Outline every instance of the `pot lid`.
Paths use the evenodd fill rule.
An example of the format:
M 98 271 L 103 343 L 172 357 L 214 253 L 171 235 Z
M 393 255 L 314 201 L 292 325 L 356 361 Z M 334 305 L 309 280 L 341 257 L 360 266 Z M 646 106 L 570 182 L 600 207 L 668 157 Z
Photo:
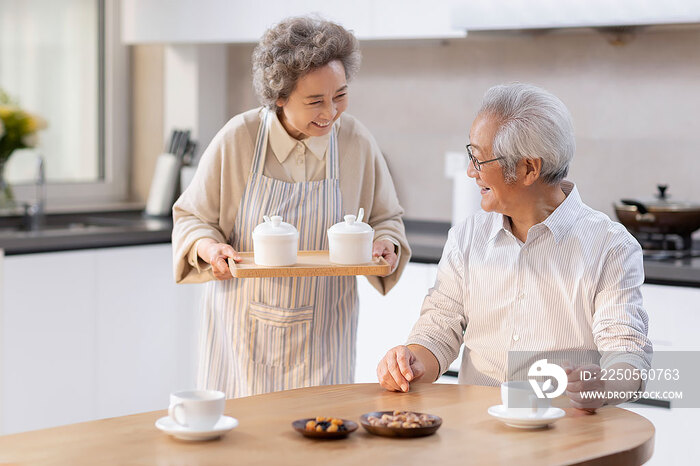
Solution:
M 657 192 L 653 198 L 649 199 L 622 199 L 616 207 L 623 209 L 638 210 L 646 210 L 651 212 L 682 211 L 695 211 L 700 210 L 700 204 L 691 202 L 671 200 L 671 196 L 667 193 L 668 185 L 657 185 Z M 640 205 L 645 209 L 639 209 Z
M 253 232 L 253 235 L 260 236 L 286 236 L 297 235 L 298 233 L 297 229 L 292 225 L 282 221 L 282 216 L 271 216 L 273 217 L 263 216 L 264 222 L 256 226 Z
M 344 216 L 344 222 L 340 222 L 335 224 L 328 229 L 329 233 L 350 234 L 357 234 L 369 232 L 373 231 L 372 227 L 366 223 L 357 220 L 357 216 L 350 214 Z

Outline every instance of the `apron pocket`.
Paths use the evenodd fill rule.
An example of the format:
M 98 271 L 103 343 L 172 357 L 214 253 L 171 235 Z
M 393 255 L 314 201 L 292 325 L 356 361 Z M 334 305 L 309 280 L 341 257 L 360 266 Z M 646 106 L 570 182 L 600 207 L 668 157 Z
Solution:
M 271 306 L 256 302 L 249 302 L 249 323 L 250 353 L 254 362 L 270 366 L 281 367 L 294 367 L 305 363 L 310 358 L 310 346 L 311 328 L 313 321 L 313 306 L 307 306 L 289 309 Z

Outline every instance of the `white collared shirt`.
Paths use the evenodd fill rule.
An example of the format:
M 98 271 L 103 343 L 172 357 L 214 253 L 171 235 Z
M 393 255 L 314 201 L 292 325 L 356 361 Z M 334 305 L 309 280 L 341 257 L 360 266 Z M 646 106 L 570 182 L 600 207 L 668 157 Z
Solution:
M 326 154 L 328 150 L 330 139 L 330 132 L 326 135 L 315 137 L 308 137 L 302 140 L 298 140 L 289 135 L 279 120 L 276 113 L 271 112 L 272 117 L 268 145 L 268 154 L 264 168 L 264 174 L 269 177 L 279 179 L 290 179 L 294 182 L 321 181 L 326 177 Z M 274 159 L 269 155 L 274 153 Z M 334 124 L 339 125 L 339 121 Z
M 561 186 L 567 197 L 546 220 L 530 229 L 525 243 L 520 242 L 511 232 L 509 219 L 502 214 L 479 212 L 451 229 L 438 268 L 437 279 L 424 301 L 419 319 L 408 338 L 407 344 L 419 344 L 430 350 L 439 361 L 441 375 L 456 358 L 462 345 L 464 349 L 459 377 L 461 383 L 496 386 L 507 378 L 508 351 L 530 351 L 587 350 L 624 352 L 613 361 L 603 355 L 602 368 L 618 362 L 626 362 L 638 368 L 650 368 L 652 345 L 647 337 L 648 317 L 642 306 L 641 286 L 644 279 L 641 247 L 623 226 L 583 203 L 575 186 L 566 180 Z

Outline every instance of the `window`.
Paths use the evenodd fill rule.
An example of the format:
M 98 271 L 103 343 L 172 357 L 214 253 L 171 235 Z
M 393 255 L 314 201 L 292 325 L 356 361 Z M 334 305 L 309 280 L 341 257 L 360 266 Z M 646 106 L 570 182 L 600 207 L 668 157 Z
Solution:
M 20 202 L 33 199 L 38 154 L 44 158 L 47 184 L 47 201 L 49 206 L 124 200 L 127 196 L 127 103 L 128 99 L 126 50 L 119 42 L 118 25 L 118 0 L 1 0 L 0 5 L 0 87 L 20 102 L 21 107 L 44 118 L 48 123 L 48 128 L 40 132 L 40 145 L 34 150 L 24 150 L 12 156 L 8 170 L 8 180 L 12 182 L 16 197 Z

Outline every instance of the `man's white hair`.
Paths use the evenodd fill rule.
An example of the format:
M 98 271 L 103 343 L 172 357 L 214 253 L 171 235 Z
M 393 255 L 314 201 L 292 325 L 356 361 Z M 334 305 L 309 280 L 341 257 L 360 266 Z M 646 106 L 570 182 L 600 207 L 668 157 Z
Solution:
M 506 180 L 514 181 L 516 177 L 516 166 L 519 160 L 529 158 L 538 158 L 542 159 L 541 179 L 548 184 L 558 183 L 565 178 L 575 151 L 575 141 L 571 115 L 562 101 L 552 94 L 538 87 L 522 83 L 512 83 L 492 87 L 485 94 L 478 115 L 493 117 L 499 120 L 499 126 L 493 142 L 493 157 L 504 157 L 500 161 Z

